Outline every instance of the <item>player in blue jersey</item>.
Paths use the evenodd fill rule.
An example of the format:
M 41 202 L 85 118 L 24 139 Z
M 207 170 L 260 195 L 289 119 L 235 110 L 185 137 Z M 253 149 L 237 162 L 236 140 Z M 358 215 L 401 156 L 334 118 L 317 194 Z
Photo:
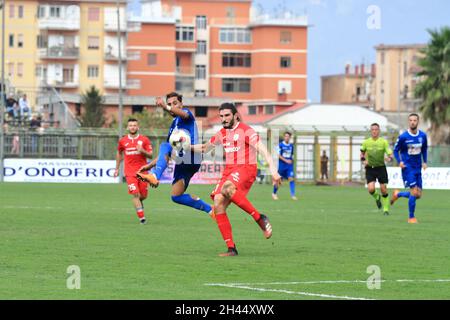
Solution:
M 425 171 L 427 168 L 427 135 L 422 131 L 418 130 L 419 115 L 415 114 L 410 114 L 408 118 L 409 124 L 409 130 L 400 135 L 394 147 L 394 155 L 402 170 L 402 177 L 406 188 L 410 188 L 410 191 L 404 192 L 397 190 L 394 191 L 391 201 L 392 205 L 399 197 L 408 198 L 409 210 L 409 223 L 417 223 L 417 219 L 415 217 L 416 200 L 421 198 L 422 194 L 422 177 L 421 173 L 422 167 Z
M 185 193 L 189 185 L 190 180 L 199 170 L 201 166 L 201 155 L 193 152 L 174 151 L 169 141 L 170 137 L 173 131 L 179 129 L 183 129 L 189 132 L 192 144 L 198 144 L 198 130 L 195 118 L 191 111 L 182 105 L 182 95 L 173 92 L 166 95 L 166 104 L 162 98 L 157 98 L 156 105 L 161 107 L 171 115 L 174 119 L 168 133 L 167 141 L 161 144 L 159 150 L 158 158 L 154 160 L 148 165 L 142 167 L 137 174 L 139 178 L 147 182 L 153 187 L 158 187 L 162 174 L 167 167 L 169 159 L 173 157 L 176 163 L 174 171 L 171 196 L 172 200 L 176 203 L 188 206 L 206 212 L 214 219 L 214 213 L 211 206 L 196 196 Z M 145 172 L 152 170 L 148 174 Z
M 293 200 L 297 200 L 297 197 L 295 195 L 295 178 L 293 161 L 294 151 L 294 145 L 290 142 L 292 135 L 290 132 L 284 132 L 284 140 L 279 144 L 278 151 L 279 163 L 278 172 L 283 179 L 287 179 L 289 181 L 290 189 L 290 195 Z M 272 196 L 273 200 L 278 200 L 278 196 L 277 193 L 279 188 L 278 185 L 274 185 Z

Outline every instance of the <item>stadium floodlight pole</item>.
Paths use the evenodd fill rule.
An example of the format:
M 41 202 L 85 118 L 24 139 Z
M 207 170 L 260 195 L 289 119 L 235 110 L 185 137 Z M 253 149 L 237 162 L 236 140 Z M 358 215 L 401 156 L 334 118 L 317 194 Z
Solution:
M 123 106 L 122 83 L 122 56 L 121 39 L 120 16 L 120 0 L 117 0 L 116 5 L 117 3 L 117 22 L 118 26 L 117 27 L 118 49 L 118 57 L 119 79 L 119 89 L 118 93 L 119 105 L 118 117 L 119 133 L 119 140 L 123 135 Z M 119 174 L 120 180 L 121 183 L 123 179 L 123 174 L 121 169 Z
M 5 75 L 4 71 L 5 63 L 4 64 L 5 58 L 5 0 L 2 0 L 0 6 L 0 10 L 2 10 L 2 31 L 1 35 L 2 39 L 1 38 L 2 43 L 1 62 L 1 91 L 0 114 L 0 182 L 4 182 L 4 131 L 3 127 L 4 123 L 5 105 Z

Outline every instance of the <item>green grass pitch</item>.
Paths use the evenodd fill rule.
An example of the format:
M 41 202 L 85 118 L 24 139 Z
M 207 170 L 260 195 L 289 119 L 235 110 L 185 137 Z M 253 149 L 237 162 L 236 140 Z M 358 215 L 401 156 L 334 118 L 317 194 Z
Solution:
M 217 255 L 226 250 L 216 225 L 206 214 L 171 203 L 168 184 L 150 190 L 145 206 L 149 224 L 139 225 L 124 185 L 32 184 L 0 183 L 0 299 L 343 299 L 354 298 L 377 299 L 450 299 L 450 199 L 448 191 L 426 191 L 417 205 L 418 225 L 408 225 L 407 220 L 407 201 L 401 198 L 391 210 L 391 216 L 384 217 L 364 188 L 298 186 L 299 202 L 290 201 L 286 184 L 280 191 L 278 203 L 271 199 L 271 186 L 255 184 L 249 195 L 250 200 L 272 221 L 274 233 L 270 240 L 264 239 L 261 231 L 249 216 L 234 206 L 228 211 L 240 256 L 224 258 Z M 66 286 L 69 265 L 78 265 L 81 271 L 80 290 L 69 290 Z M 366 271 L 372 264 L 380 267 L 382 281 L 380 289 L 369 290 L 365 281 L 372 275 Z M 208 200 L 212 186 L 192 185 L 188 191 Z

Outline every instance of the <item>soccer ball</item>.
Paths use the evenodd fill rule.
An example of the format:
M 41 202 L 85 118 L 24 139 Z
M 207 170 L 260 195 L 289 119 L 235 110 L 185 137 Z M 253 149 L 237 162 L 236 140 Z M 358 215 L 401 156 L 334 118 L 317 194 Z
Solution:
M 191 140 L 189 132 L 183 129 L 175 129 L 172 133 L 169 139 L 169 141 L 171 145 L 175 150 L 180 151 L 182 150 L 186 152 L 190 150 Z

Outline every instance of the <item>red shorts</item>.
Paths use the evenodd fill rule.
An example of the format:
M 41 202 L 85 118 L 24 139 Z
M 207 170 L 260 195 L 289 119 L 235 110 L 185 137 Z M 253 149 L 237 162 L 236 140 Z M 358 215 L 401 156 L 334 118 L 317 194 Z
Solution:
M 210 196 L 214 200 L 215 195 L 220 194 L 223 186 L 226 181 L 232 182 L 236 187 L 243 195 L 247 195 L 253 184 L 256 179 L 257 171 L 256 166 L 242 166 L 244 167 L 232 168 L 229 169 L 225 168 L 221 179 L 213 191 Z
M 138 194 L 138 193 L 143 197 L 147 197 L 148 193 L 148 184 L 138 179 L 134 176 L 126 176 L 126 179 L 128 187 L 128 193 L 131 194 Z

